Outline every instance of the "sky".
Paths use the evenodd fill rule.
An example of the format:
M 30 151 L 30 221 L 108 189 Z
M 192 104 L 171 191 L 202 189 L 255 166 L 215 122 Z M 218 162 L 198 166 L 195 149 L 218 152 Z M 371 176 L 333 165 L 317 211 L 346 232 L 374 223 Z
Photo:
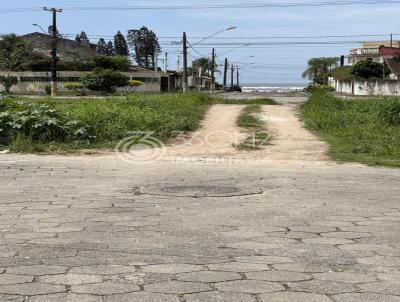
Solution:
M 190 49 L 189 56 L 190 61 L 202 55 L 211 56 L 211 48 L 215 45 L 218 63 L 222 63 L 226 56 L 230 62 L 240 61 L 241 83 L 307 83 L 301 76 L 310 58 L 347 55 L 350 49 L 360 47 L 362 41 L 388 40 L 389 33 L 400 33 L 398 18 L 400 3 L 383 3 L 372 5 L 325 6 L 321 7 L 287 7 L 236 9 L 178 10 L 156 10 L 78 11 L 68 10 L 68 7 L 85 7 L 144 5 L 148 6 L 159 5 L 201 5 L 251 3 L 296 3 L 313 0 L 286 0 L 282 1 L 270 0 L 236 0 L 232 1 L 222 0 L 204 0 L 200 1 L 190 0 L 139 1 L 119 0 L 16 0 L 10 1 L 0 0 L 0 33 L 26 34 L 38 30 L 31 24 L 36 23 L 47 29 L 51 21 L 51 14 L 45 11 L 15 12 L 4 13 L 5 9 L 42 7 L 46 6 L 66 8 L 58 17 L 58 29 L 61 34 L 75 34 L 84 30 L 88 35 L 113 36 L 119 30 L 124 33 L 131 29 L 137 29 L 144 25 L 151 29 L 159 36 L 163 52 L 169 52 L 169 68 L 175 68 L 177 59 L 181 52 L 181 47 L 178 43 L 183 31 L 187 32 L 189 42 L 193 44 L 198 41 L 198 37 L 205 37 L 234 25 L 238 28 L 220 34 L 214 39 L 205 41 L 206 45 L 196 45 L 194 50 Z M 296 45 L 274 46 L 246 46 L 230 51 L 237 46 L 221 46 L 220 43 L 233 42 L 244 45 L 250 42 L 347 41 L 346 45 Z M 388 36 L 376 37 L 324 38 L 316 39 L 264 39 L 252 37 L 269 37 L 347 35 L 382 35 Z M 98 38 L 91 38 L 92 42 L 96 43 Z M 395 40 L 400 39 L 400 35 L 395 35 Z

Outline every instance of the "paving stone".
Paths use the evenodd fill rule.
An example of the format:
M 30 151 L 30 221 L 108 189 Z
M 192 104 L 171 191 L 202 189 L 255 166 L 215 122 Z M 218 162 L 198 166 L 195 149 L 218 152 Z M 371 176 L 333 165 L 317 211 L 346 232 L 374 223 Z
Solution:
M 400 302 L 400 297 L 391 295 L 385 295 L 366 293 L 354 293 L 350 294 L 341 294 L 333 296 L 334 300 L 338 302 Z
M 200 265 L 180 264 L 161 264 L 159 265 L 153 265 L 145 266 L 141 269 L 145 272 L 159 273 L 174 274 L 190 272 L 199 271 L 203 270 L 203 267 Z
M 177 279 L 181 281 L 200 282 L 209 283 L 225 281 L 228 281 L 241 279 L 241 277 L 238 273 L 230 272 L 226 272 L 206 271 L 201 271 L 197 272 L 194 272 L 181 274 L 177 275 Z
M 379 280 L 373 276 L 369 276 L 371 275 L 353 273 L 345 272 L 330 272 L 328 273 L 319 273 L 313 274 L 314 278 L 319 280 L 332 281 L 346 283 L 350 283 L 355 284 L 360 283 L 375 282 Z
M 106 296 L 105 301 L 106 302 L 178 302 L 180 301 L 178 297 L 179 296 L 167 294 L 154 293 L 144 292 L 136 292 L 134 293 L 122 294 L 118 294 L 110 296 Z
M 272 237 L 268 236 L 270 237 L 258 237 L 253 240 L 259 243 L 263 243 L 280 244 L 294 244 L 298 243 L 298 241 L 294 239 L 283 237 Z
M 26 301 L 26 297 L 22 296 L 14 295 L 6 295 L 0 294 L 0 301 L 5 302 L 24 302 Z
M 99 265 L 97 266 L 85 266 L 77 267 L 70 269 L 69 273 L 83 274 L 106 275 L 121 274 L 128 273 L 132 273 L 136 272 L 136 270 L 135 266 L 131 266 L 127 265 L 128 266 L 120 265 Z
M 284 289 L 283 286 L 278 283 L 256 280 L 240 280 L 236 281 L 232 281 L 217 283 L 215 284 L 215 288 L 220 291 L 227 292 L 235 292 L 253 294 L 280 291 Z
M 91 294 L 100 295 L 104 295 L 119 294 L 133 292 L 141 290 L 137 285 L 125 283 L 103 282 L 101 283 L 90 284 L 80 285 L 76 285 L 71 287 L 71 291 L 75 293 Z
M 362 264 L 373 265 L 379 266 L 396 267 L 400 266 L 400 257 L 387 257 L 379 256 L 376 256 L 372 257 L 358 258 L 357 261 Z
M 185 294 L 186 302 L 256 302 L 255 297 L 249 294 L 234 293 L 222 292 L 205 292 L 203 293 L 198 293 L 186 295 Z
M 295 292 L 278 292 L 280 293 L 276 293 L 264 294 L 260 295 L 260 298 L 262 302 L 332 302 L 327 296 L 323 295 L 305 293 Z
M 98 296 L 90 295 L 79 294 L 69 293 L 63 293 L 59 294 L 56 294 L 39 296 L 31 297 L 29 301 L 30 302 L 102 302 L 102 298 Z
M 208 285 L 203 283 L 189 282 L 172 281 L 170 282 L 158 283 L 146 285 L 144 287 L 145 291 L 152 292 L 171 294 L 183 294 L 201 292 L 211 291 L 213 289 Z
M 268 265 L 264 264 L 255 263 L 237 262 L 228 262 L 230 263 L 226 263 L 214 264 L 208 265 L 208 268 L 213 271 L 217 271 L 236 272 L 243 272 L 261 271 L 265 271 L 270 269 Z
M 326 272 L 330 271 L 330 268 L 317 265 L 313 265 L 298 263 L 290 263 L 286 264 L 275 264 L 273 265 L 275 269 L 283 271 L 296 272 L 312 273 L 315 272 Z
M 14 284 L 27 283 L 28 283 L 33 281 L 34 277 L 30 276 L 21 275 L 5 274 L 0 274 L 0 285 Z
M 325 237 L 334 238 L 352 239 L 356 239 L 363 238 L 371 237 L 372 235 L 368 233 L 347 232 L 346 232 L 331 232 L 327 233 L 321 233 L 321 236 Z
M 259 263 L 262 264 L 273 264 L 286 263 L 290 263 L 295 262 L 291 259 L 286 257 L 272 256 L 238 256 L 240 257 L 235 257 L 235 260 L 239 262 Z
M 303 232 L 320 233 L 332 232 L 336 231 L 336 229 L 332 227 L 326 226 L 295 226 L 290 228 L 291 231 L 299 232 Z
M 295 291 L 306 292 L 320 294 L 328 294 L 330 295 L 335 294 L 346 293 L 357 292 L 358 290 L 355 285 L 331 281 L 315 280 L 309 280 L 311 281 L 293 282 L 287 284 L 289 288 Z
M 363 284 L 359 285 L 359 287 L 362 291 L 372 293 L 386 294 L 393 295 L 400 295 L 400 281 L 396 281 L 398 282 L 379 282 Z
M 337 238 L 319 237 L 321 238 L 317 238 L 303 239 L 302 240 L 303 243 L 312 244 L 316 244 L 333 245 L 350 244 L 354 243 L 354 241 L 347 239 Z
M 400 272 L 395 272 L 397 273 L 382 273 L 377 275 L 377 278 L 383 281 L 386 281 L 394 283 L 400 283 Z
M 247 242 L 242 242 L 229 244 L 230 247 L 235 248 L 241 249 L 256 250 L 265 250 L 273 248 L 279 248 L 281 244 L 279 243 L 268 243 L 252 241 L 245 241 Z
M 25 284 L 2 285 L 0 287 L 0 293 L 6 294 L 19 295 L 31 296 L 36 295 L 42 295 L 56 293 L 61 293 L 66 291 L 65 286 L 58 285 L 54 285 L 38 283 L 23 283 Z
M 71 285 L 75 285 L 86 284 L 102 282 L 104 277 L 97 275 L 76 274 L 68 273 L 68 274 L 56 275 L 51 275 L 43 276 L 39 277 L 39 281 L 43 283 L 58 284 Z
M 253 272 L 247 273 L 245 274 L 248 279 L 262 280 L 267 281 L 280 281 L 284 282 L 295 281 L 299 281 L 310 280 L 312 276 L 305 274 L 296 272 L 276 271 L 266 271 L 262 272 Z
M 27 233 L 14 233 L 6 234 L 5 233 L 4 238 L 9 238 L 27 240 L 44 238 L 54 238 L 56 235 L 56 233 L 41 233 L 37 232 L 31 233 L 25 232 Z
M 340 249 L 352 251 L 372 251 L 378 253 L 388 254 L 392 253 L 396 253 L 396 249 L 393 248 L 387 245 L 381 244 L 350 244 L 348 245 L 347 244 L 339 246 Z

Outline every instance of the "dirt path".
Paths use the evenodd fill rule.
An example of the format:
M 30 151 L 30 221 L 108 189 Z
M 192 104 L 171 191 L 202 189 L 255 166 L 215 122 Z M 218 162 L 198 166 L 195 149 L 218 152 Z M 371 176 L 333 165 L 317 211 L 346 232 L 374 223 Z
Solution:
M 325 142 L 319 140 L 314 135 L 304 128 L 303 124 L 298 117 L 298 105 L 292 104 L 283 104 L 279 106 L 264 106 L 261 118 L 266 124 L 268 131 L 272 137 L 271 141 L 271 145 L 266 147 L 263 151 L 257 153 L 259 157 L 275 161 L 296 162 L 306 161 L 309 162 L 315 162 L 328 161 L 327 150 L 328 148 Z
M 304 127 L 298 116 L 298 104 L 306 100 L 303 98 L 277 98 L 279 106 L 263 106 L 263 111 L 261 117 L 272 137 L 271 144 L 264 149 L 259 151 L 238 151 L 233 146 L 246 138 L 247 134 L 242 131 L 244 130 L 237 127 L 236 122 L 239 115 L 245 106 L 237 105 L 216 105 L 210 108 L 201 127 L 198 132 L 192 133 L 189 137 L 179 138 L 171 143 L 167 150 L 164 158 L 169 159 L 175 157 L 219 157 L 271 161 L 281 163 L 301 163 L 306 162 L 316 164 L 325 164 L 329 163 L 329 159 L 327 155 L 327 147 L 326 143 L 319 140 Z
M 182 137 L 172 141 L 166 152 L 166 157 L 177 156 L 222 156 L 233 156 L 239 153 L 233 146 L 235 143 L 244 139 L 245 135 L 239 127 L 237 127 L 236 122 L 238 117 L 245 106 L 239 105 L 214 105 L 209 110 L 203 122 L 202 126 L 198 131 L 193 133 L 188 137 Z

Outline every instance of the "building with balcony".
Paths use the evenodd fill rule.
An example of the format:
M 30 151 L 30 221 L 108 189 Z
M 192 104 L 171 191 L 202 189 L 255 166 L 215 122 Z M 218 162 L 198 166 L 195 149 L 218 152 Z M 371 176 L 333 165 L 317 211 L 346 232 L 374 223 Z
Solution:
M 391 56 L 391 57 L 395 56 L 397 52 L 400 56 L 400 41 L 392 41 L 394 42 L 386 41 L 379 41 L 375 42 L 369 42 L 363 43 L 363 47 L 351 50 L 349 56 L 347 57 L 349 65 L 354 65 L 363 60 L 369 59 L 375 62 L 383 63 L 383 58 L 387 56 Z M 387 49 L 392 49 L 392 52 L 391 52 Z

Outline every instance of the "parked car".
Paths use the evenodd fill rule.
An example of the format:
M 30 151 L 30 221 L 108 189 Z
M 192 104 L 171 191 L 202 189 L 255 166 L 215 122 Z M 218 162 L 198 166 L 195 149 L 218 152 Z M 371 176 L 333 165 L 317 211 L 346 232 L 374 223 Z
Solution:
M 233 86 L 230 86 L 227 88 L 227 92 L 242 92 L 242 88 L 240 86 L 236 85 L 231 85 Z

